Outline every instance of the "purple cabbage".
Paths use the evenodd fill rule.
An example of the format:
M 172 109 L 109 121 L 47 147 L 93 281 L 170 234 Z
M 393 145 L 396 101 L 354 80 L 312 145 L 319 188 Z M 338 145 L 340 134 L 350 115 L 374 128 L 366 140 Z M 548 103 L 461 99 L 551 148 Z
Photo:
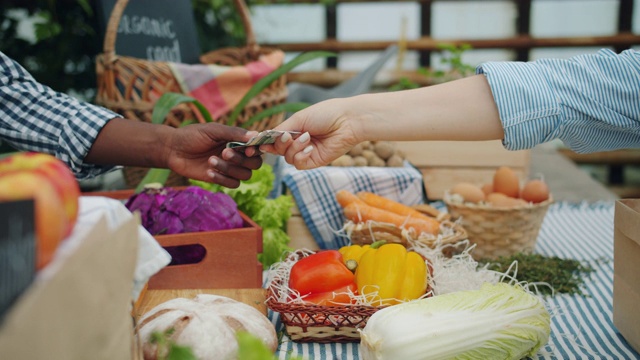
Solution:
M 214 193 L 196 186 L 190 186 L 181 191 L 170 188 L 152 189 L 146 189 L 130 198 L 125 205 L 131 211 L 140 211 L 142 224 L 151 234 L 156 235 L 231 229 L 242 227 L 243 221 L 238 211 L 236 202 L 227 194 L 220 192 Z

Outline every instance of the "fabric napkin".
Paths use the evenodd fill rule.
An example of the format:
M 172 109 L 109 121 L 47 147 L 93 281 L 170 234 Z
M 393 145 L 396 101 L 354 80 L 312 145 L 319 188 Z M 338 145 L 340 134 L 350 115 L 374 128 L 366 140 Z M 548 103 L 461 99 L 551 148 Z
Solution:
M 270 53 L 263 55 L 256 61 L 240 66 L 224 66 L 212 64 L 197 64 L 169 63 L 169 67 L 177 80 L 183 93 L 196 99 L 206 107 L 214 119 L 218 118 L 234 108 L 248 91 L 257 81 L 270 73 L 281 65 L 284 60 L 284 52 L 277 50 Z
M 336 191 L 345 189 L 355 193 L 361 191 L 369 191 L 407 205 L 412 205 L 424 203 L 425 198 L 422 173 L 406 161 L 404 167 L 337 167 L 327 166 L 310 170 L 298 170 L 280 157 L 275 160 L 273 168 L 276 179 L 272 195 L 279 195 L 288 189 L 293 197 L 304 221 L 318 245 L 322 249 L 336 249 L 349 243 L 349 239 L 339 233 L 346 220 L 343 214 L 342 210 L 335 197 Z
M 62 242 L 51 265 L 43 270 L 38 276 L 45 278 L 53 276 L 57 270 L 56 259 L 68 256 L 79 246 L 83 239 L 83 235 L 93 228 L 95 224 L 101 217 L 105 217 L 110 228 L 115 229 L 133 216 L 121 201 L 99 196 L 80 196 L 79 201 L 79 212 L 78 219 L 70 238 Z M 151 276 L 155 274 L 170 263 L 172 257 L 158 243 L 152 235 L 139 224 L 137 239 L 131 239 L 138 241 L 138 251 L 133 283 L 132 298 L 136 299 Z

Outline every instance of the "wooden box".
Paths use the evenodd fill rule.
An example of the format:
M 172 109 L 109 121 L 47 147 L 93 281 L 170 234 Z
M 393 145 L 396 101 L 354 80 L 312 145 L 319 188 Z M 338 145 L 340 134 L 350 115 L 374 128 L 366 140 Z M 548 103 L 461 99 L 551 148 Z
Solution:
M 397 148 L 404 152 L 406 159 L 419 169 L 423 175 L 423 179 L 428 200 L 442 200 L 445 191 L 455 184 L 462 181 L 480 184 L 490 182 L 496 169 L 501 166 L 508 166 L 514 170 L 522 180 L 529 176 L 530 150 L 514 151 L 505 150 L 500 140 L 495 141 L 427 141 L 397 142 Z
M 614 266 L 613 289 L 613 313 L 612 319 L 615 326 L 625 339 L 636 351 L 640 351 L 640 314 L 637 309 L 640 298 L 640 266 L 638 262 L 640 255 L 640 201 L 633 199 L 623 199 L 615 202 L 614 229 Z
M 295 249 L 301 249 L 305 248 L 311 250 L 319 250 L 320 248 L 318 244 L 314 239 L 305 222 L 300 213 L 300 211 L 296 204 L 294 203 L 291 216 L 287 222 L 287 234 L 290 238 L 290 242 L 289 246 Z
M 258 288 L 262 287 L 262 266 L 257 259 L 257 255 L 262 252 L 262 229 L 254 222 L 244 214 L 240 213 L 244 221 L 244 227 L 236 229 L 154 236 L 164 248 L 175 246 L 201 245 L 207 252 L 200 262 L 194 264 L 170 265 L 164 268 L 149 279 L 149 289 L 225 289 Z
M 243 222 L 243 228 L 235 229 L 153 236 L 163 248 L 190 246 L 201 246 L 204 250 L 204 255 L 198 262 L 194 263 L 175 265 L 170 264 L 151 277 L 148 283 L 148 289 L 232 289 L 261 288 L 263 267 L 256 257 L 262 252 L 262 228 L 258 225 L 245 214 L 240 212 Z M 133 190 L 118 190 L 101 192 L 85 193 L 84 196 L 104 196 L 125 201 L 133 194 Z

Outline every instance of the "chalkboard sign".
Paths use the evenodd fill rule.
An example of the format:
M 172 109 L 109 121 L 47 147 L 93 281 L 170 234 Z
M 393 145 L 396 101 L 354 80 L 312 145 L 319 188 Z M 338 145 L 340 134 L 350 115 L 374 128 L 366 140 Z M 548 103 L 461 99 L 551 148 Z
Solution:
M 34 200 L 18 200 L 20 201 L 0 202 L 0 323 L 4 315 L 12 306 L 16 300 L 31 283 L 35 277 L 36 261 L 36 246 L 34 204 Z
M 199 62 L 200 51 L 191 0 L 129 0 L 119 24 L 115 45 L 115 51 L 117 55 L 127 56 L 156 61 L 167 61 L 191 64 Z M 109 19 L 116 0 L 95 0 L 100 28 L 104 37 Z

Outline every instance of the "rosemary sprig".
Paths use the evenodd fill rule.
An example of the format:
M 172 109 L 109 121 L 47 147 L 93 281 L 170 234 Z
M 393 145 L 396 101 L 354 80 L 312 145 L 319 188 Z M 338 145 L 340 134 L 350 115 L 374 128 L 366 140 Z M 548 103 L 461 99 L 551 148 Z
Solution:
M 500 257 L 495 260 L 482 260 L 478 262 L 483 265 L 487 263 L 488 269 L 504 273 L 507 271 L 514 261 L 517 261 L 517 271 L 516 278 L 519 282 L 534 283 L 547 283 L 554 289 L 544 286 L 539 286 L 537 289 L 540 295 L 565 294 L 587 296 L 583 291 L 585 281 L 595 269 L 590 266 L 574 259 L 566 259 L 554 256 L 546 256 L 538 254 L 529 254 L 519 253 L 508 257 Z

